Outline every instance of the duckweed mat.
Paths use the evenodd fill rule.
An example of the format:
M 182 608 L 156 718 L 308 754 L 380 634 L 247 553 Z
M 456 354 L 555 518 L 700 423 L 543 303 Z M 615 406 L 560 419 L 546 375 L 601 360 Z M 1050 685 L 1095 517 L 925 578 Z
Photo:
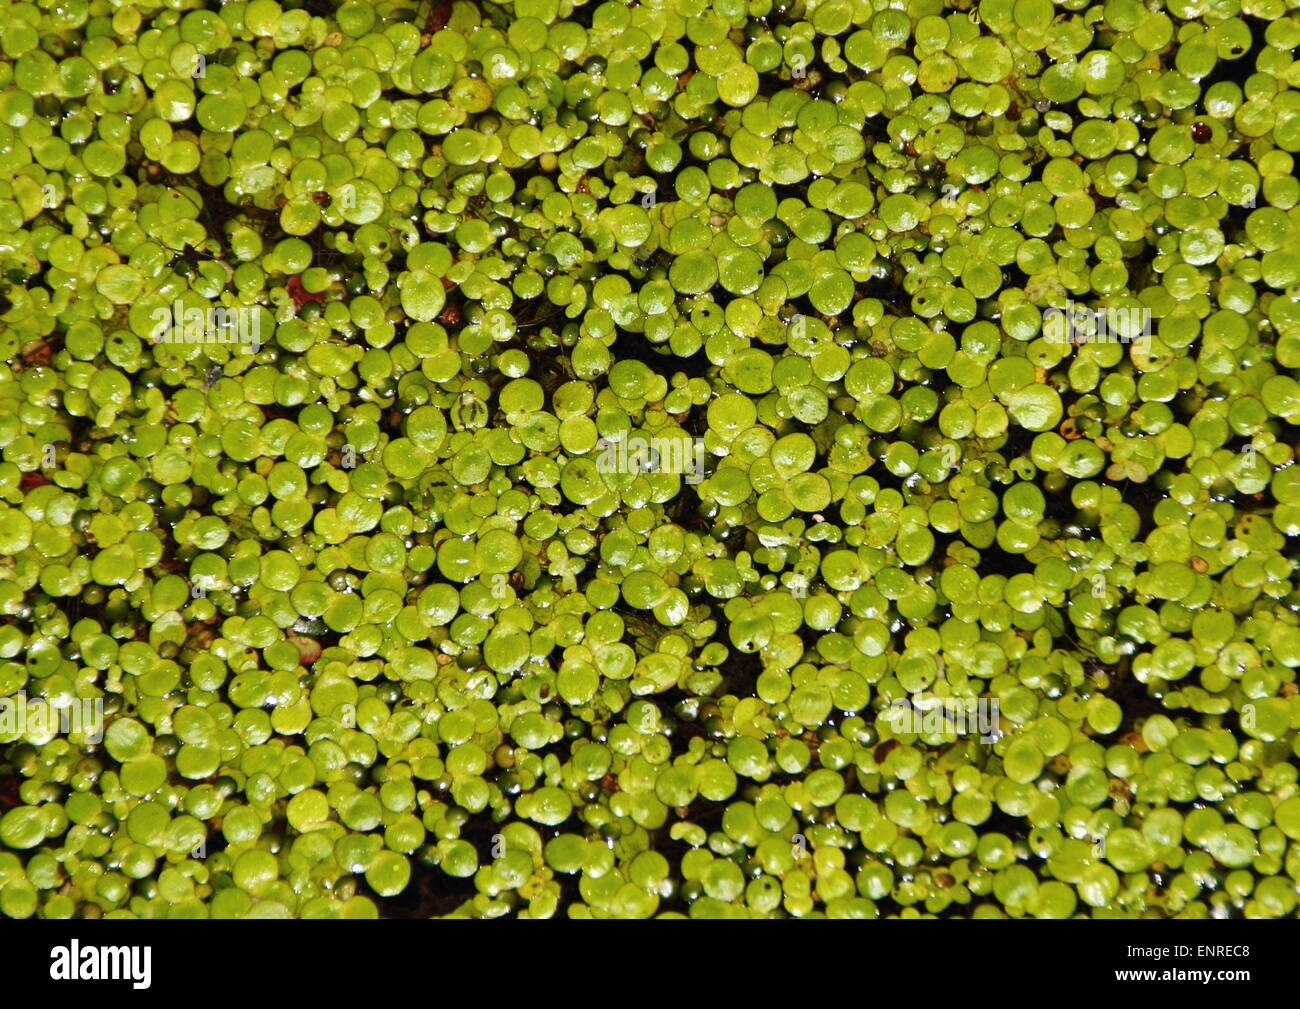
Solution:
M 11 918 L 740 917 L 1270 918 L 1295 916 L 1300 863 L 1299 745 L 1300 251 L 1300 15 L 1288 0 L 722 0 L 465 2 L 48 0 L 3 4 L 0 57 L 0 914 Z

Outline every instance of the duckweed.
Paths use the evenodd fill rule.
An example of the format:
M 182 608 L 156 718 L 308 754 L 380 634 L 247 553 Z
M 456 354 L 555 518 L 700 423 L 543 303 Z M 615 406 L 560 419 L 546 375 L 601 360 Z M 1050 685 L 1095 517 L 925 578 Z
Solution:
M 459 0 L 126 3 L 12 4 L 0 42 L 0 612 L 0 914 L 13 918 L 374 917 L 1289 917 L 1300 891 L 1300 612 L 1294 538 L 1300 534 L 1300 191 L 1296 5 L 1020 2 Z

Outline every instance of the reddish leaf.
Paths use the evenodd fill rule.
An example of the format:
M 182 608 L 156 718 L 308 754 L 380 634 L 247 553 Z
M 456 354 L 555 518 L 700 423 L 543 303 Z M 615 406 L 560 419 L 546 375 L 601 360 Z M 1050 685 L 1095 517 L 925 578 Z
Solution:
M 323 650 L 319 641 L 302 635 L 290 634 L 287 639 L 298 648 L 302 665 L 308 667 L 312 666 L 320 657 Z
M 438 0 L 433 6 L 425 24 L 425 33 L 430 34 L 445 28 L 452 13 L 452 0 Z
M 298 274 L 289 278 L 286 287 L 295 304 L 296 310 L 301 310 L 306 303 L 311 301 L 318 302 L 323 302 L 325 298 L 324 292 L 313 293 L 306 291 Z

